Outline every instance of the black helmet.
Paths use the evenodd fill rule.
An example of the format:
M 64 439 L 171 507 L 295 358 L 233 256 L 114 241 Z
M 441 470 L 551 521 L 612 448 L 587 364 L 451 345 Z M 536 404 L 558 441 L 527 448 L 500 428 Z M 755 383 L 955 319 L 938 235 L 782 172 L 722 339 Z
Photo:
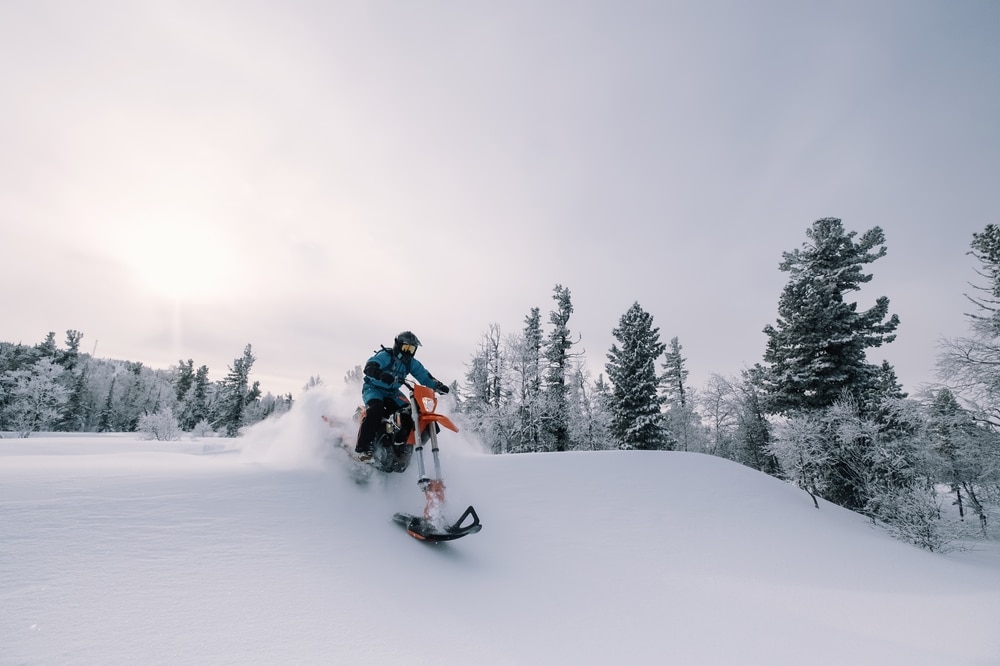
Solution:
M 421 345 L 419 340 L 411 331 L 404 331 L 395 336 L 393 351 L 394 355 L 399 356 L 401 355 L 408 358 L 414 355 L 417 347 Z

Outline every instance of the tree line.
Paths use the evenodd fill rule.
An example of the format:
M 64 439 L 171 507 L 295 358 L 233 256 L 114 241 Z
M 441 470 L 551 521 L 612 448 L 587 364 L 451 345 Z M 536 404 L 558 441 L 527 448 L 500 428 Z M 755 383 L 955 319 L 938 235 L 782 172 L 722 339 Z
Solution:
M 68 329 L 63 349 L 57 344 L 54 332 L 49 332 L 41 343 L 29 345 L 0 342 L 0 431 L 14 432 L 22 438 L 39 431 L 76 432 L 147 432 L 161 439 L 173 439 L 180 430 L 201 434 L 213 432 L 235 437 L 243 427 L 290 408 L 292 396 L 262 395 L 258 381 L 250 382 L 250 374 L 255 358 L 249 343 L 221 381 L 209 381 L 209 367 L 202 365 L 196 369 L 193 360 L 182 361 L 167 370 L 152 369 L 139 362 L 95 358 L 79 350 L 84 333 Z
M 712 376 L 700 390 L 691 386 L 679 338 L 663 341 L 650 313 L 636 301 L 619 319 L 602 373 L 593 378 L 570 324 L 573 308 L 570 289 L 557 283 L 546 327 L 539 307 L 530 308 L 519 331 L 504 334 L 498 324 L 490 324 L 471 356 L 464 384 L 453 385 L 457 414 L 496 454 L 610 449 L 691 451 L 721 456 L 794 483 L 810 494 L 863 514 L 907 540 L 931 549 L 941 549 L 954 535 L 942 503 L 950 500 L 960 518 L 986 534 L 1000 510 L 1000 228 L 992 224 L 973 236 L 969 253 L 979 261 L 979 284 L 968 298 L 974 307 L 968 336 L 943 342 L 938 364 L 941 383 L 912 397 L 903 392 L 891 364 L 869 362 L 869 352 L 893 341 L 900 323 L 884 295 L 864 310 L 851 297 L 874 278 L 866 267 L 886 255 L 885 233 L 878 226 L 859 235 L 845 229 L 840 219 L 824 218 L 811 225 L 801 246 L 784 254 L 779 267 L 789 278 L 778 299 L 778 320 L 765 326 L 766 341 L 761 361 L 734 377 Z M 51 332 L 37 345 L 0 343 L 0 429 L 24 436 L 36 431 L 148 432 L 167 440 L 181 431 L 237 435 L 241 428 L 290 409 L 292 396 L 262 395 L 258 382 L 248 380 L 255 358 L 249 343 L 221 382 L 208 381 L 208 368 L 188 360 L 166 370 L 149 369 L 141 363 L 95 358 L 79 351 L 83 333 L 69 329 L 62 349 Z M 347 382 L 360 380 L 360 367 L 347 375 Z
M 680 340 L 662 341 L 652 316 L 637 301 L 620 317 L 602 374 L 593 379 L 568 325 L 573 311 L 570 290 L 556 284 L 546 332 L 538 308 L 530 308 L 519 331 L 505 335 L 495 323 L 483 334 L 469 364 L 465 385 L 456 390 L 460 415 L 495 453 L 614 449 L 676 450 L 702 452 L 727 458 L 799 485 L 817 501 L 819 497 L 863 514 L 908 541 L 933 550 L 946 546 L 960 531 L 945 519 L 944 503 L 950 500 L 957 510 L 960 526 L 966 519 L 985 535 L 1000 505 L 1000 229 L 992 224 L 973 236 L 970 253 L 982 264 L 977 273 L 985 282 L 970 299 L 976 306 L 968 337 L 945 342 L 937 364 L 943 382 L 913 398 L 904 393 L 891 364 L 869 362 L 868 352 L 893 341 L 900 322 L 884 295 L 864 310 L 851 297 L 874 278 L 866 267 L 886 255 L 885 233 L 878 226 L 861 234 L 846 230 L 840 218 L 823 218 L 809 228 L 802 246 L 784 254 L 779 268 L 789 276 L 779 297 L 777 321 L 764 327 L 766 342 L 761 361 L 735 377 L 713 376 L 700 391 L 690 386 Z

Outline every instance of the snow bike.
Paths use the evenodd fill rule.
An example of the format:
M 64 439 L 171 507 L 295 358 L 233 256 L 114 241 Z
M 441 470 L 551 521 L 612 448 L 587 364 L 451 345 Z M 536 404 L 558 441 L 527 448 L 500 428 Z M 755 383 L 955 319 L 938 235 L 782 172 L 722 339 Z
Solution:
M 436 412 L 438 399 L 433 389 L 414 382 L 403 381 L 409 391 L 408 404 L 382 418 L 382 427 L 378 429 L 373 446 L 371 459 L 363 464 L 357 459 L 353 443 L 338 436 L 338 444 L 354 461 L 355 468 L 351 475 L 359 483 L 366 483 L 372 471 L 377 470 L 386 473 L 400 473 L 406 471 L 415 451 L 418 464 L 418 485 L 425 495 L 426 503 L 422 516 L 404 513 L 394 513 L 394 521 L 404 527 L 408 534 L 419 540 L 430 542 L 449 541 L 479 532 L 482 526 L 476 510 L 470 505 L 457 521 L 449 525 L 443 517 L 445 485 L 442 479 L 437 436 L 441 426 L 458 433 L 458 427 L 446 416 Z M 422 451 L 429 440 L 433 459 L 433 478 L 427 475 Z M 359 428 L 366 414 L 362 405 L 355 413 L 353 419 Z M 322 419 L 332 428 L 340 430 L 342 426 L 339 421 L 324 415 Z M 412 419 L 412 428 L 406 419 Z
M 411 452 L 415 452 L 418 466 L 418 485 L 425 495 L 426 502 L 422 517 L 401 512 L 394 514 L 394 521 L 402 526 L 410 536 L 423 541 L 434 542 L 454 540 L 480 531 L 482 526 L 475 509 L 470 505 L 457 521 L 449 525 L 443 517 L 445 485 L 442 478 L 437 435 L 441 426 L 458 433 L 458 427 L 446 416 L 436 412 L 438 399 L 433 389 L 414 382 L 404 381 L 404 385 L 409 389 L 410 415 L 415 426 L 411 431 L 406 443 Z M 433 463 L 433 476 L 428 476 L 423 455 L 425 444 L 430 441 Z

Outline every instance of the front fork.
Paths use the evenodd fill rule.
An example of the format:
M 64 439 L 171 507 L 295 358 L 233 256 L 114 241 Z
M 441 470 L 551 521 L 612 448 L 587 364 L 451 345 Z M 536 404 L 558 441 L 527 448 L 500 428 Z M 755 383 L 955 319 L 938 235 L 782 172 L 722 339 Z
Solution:
M 442 518 L 441 512 L 444 501 L 444 485 L 441 472 L 437 433 L 433 423 L 428 423 L 426 426 L 431 444 L 434 476 L 430 479 L 427 475 L 423 458 L 424 438 L 422 433 L 419 410 L 414 399 L 411 403 L 411 409 L 415 427 L 415 444 L 417 456 L 418 472 L 418 486 L 424 491 L 426 499 L 424 518 L 434 522 L 440 522 Z

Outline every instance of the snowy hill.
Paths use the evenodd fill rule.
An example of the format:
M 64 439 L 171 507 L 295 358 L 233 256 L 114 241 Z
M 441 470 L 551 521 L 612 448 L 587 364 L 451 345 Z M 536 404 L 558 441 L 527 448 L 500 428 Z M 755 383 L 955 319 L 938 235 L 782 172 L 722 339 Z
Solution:
M 994 551 L 937 555 L 894 541 L 859 516 L 823 502 L 817 511 L 808 496 L 787 484 L 722 459 L 683 453 L 612 452 L 487 456 L 461 438 L 441 439 L 450 515 L 473 503 L 483 520 L 483 532 L 450 544 L 431 546 L 409 538 L 390 518 L 394 511 L 420 512 L 423 502 L 414 471 L 359 487 L 336 458 L 326 456 L 330 433 L 317 416 L 331 407 L 330 397 L 316 393 L 278 421 L 262 424 L 239 440 L 152 442 L 116 435 L 0 439 L 0 664 L 846 664 L 1000 664 L 1000 564 Z M 220 452 L 216 444 L 236 444 L 240 451 Z

